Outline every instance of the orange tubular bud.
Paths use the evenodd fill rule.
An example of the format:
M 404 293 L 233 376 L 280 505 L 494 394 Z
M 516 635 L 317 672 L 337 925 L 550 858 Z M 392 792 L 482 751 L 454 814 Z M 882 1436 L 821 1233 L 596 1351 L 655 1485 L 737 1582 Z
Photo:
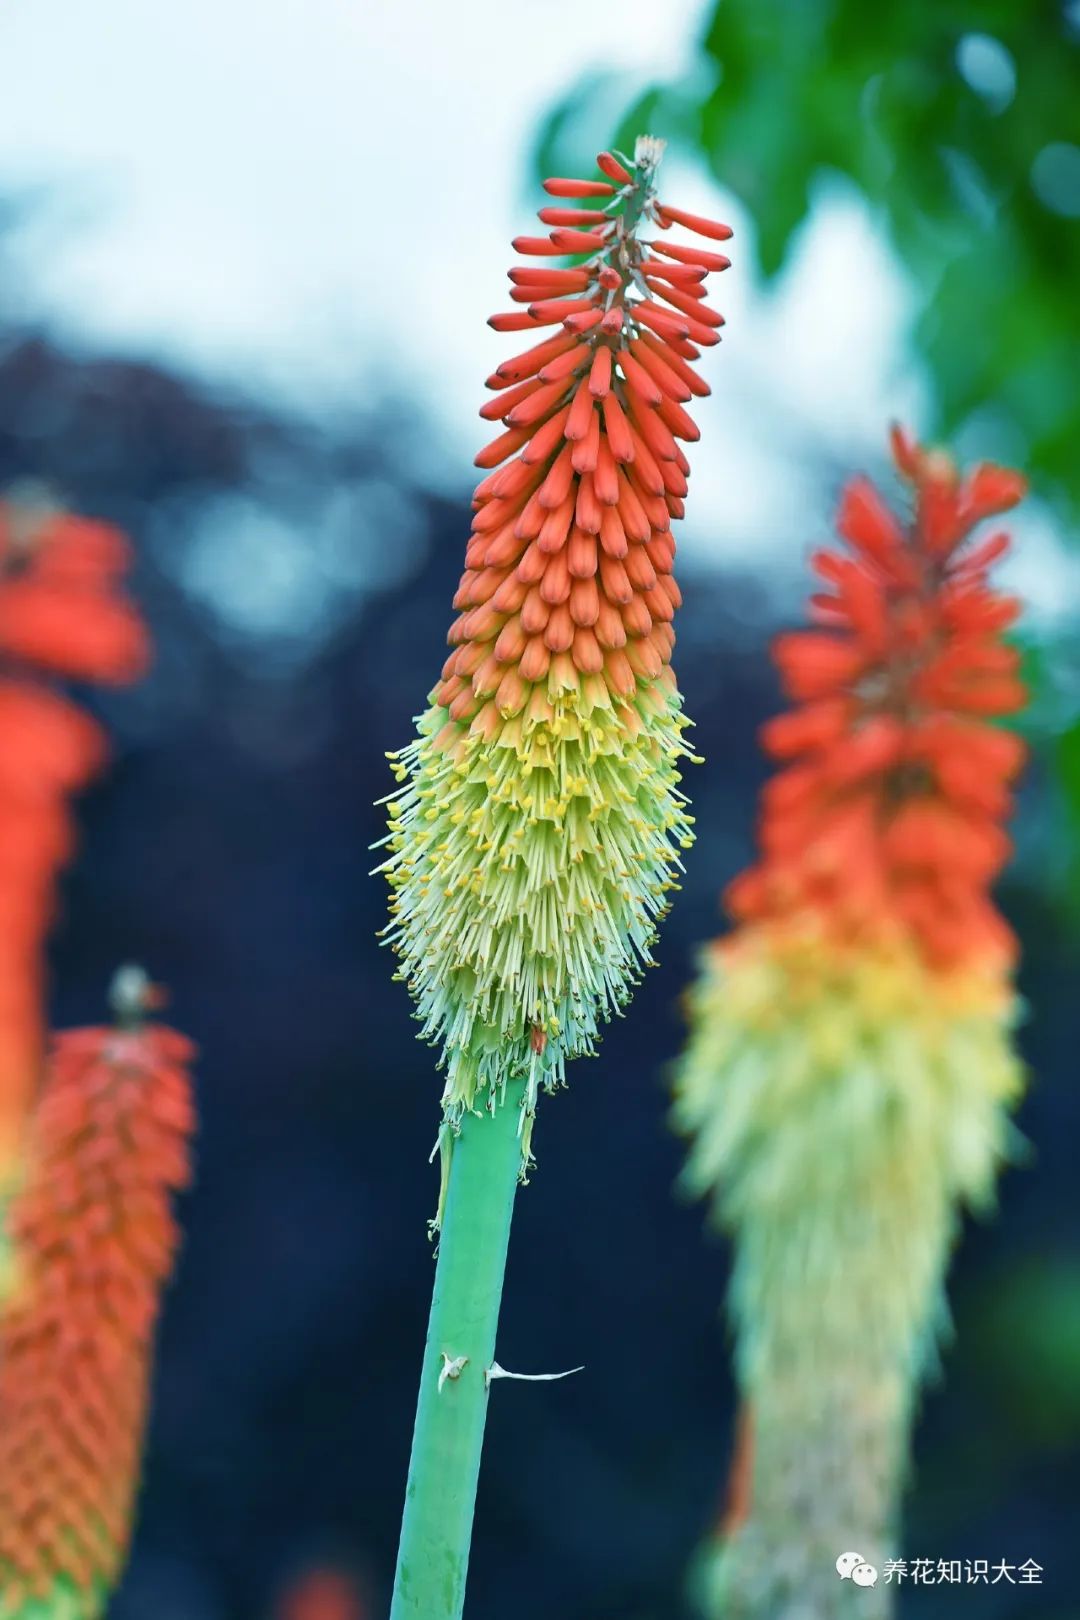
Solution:
M 700 358 L 700 350 L 686 338 L 667 338 L 665 343 L 681 358 L 688 361 L 694 361 Z
M 570 408 L 568 405 L 551 417 L 536 431 L 522 453 L 522 461 L 531 467 L 543 466 L 553 452 L 562 444 L 564 431 Z
M 661 421 L 673 435 L 688 442 L 696 442 L 700 437 L 700 430 L 689 415 L 675 401 L 665 397 L 661 400 L 656 412 Z
M 594 475 L 594 483 L 598 499 L 603 505 L 611 507 L 618 505 L 619 493 L 616 463 L 608 440 L 605 436 L 598 436 L 599 440 Z M 594 419 L 599 425 L 599 416 L 594 412 Z
M 511 429 L 486 445 L 475 457 L 475 465 L 482 468 L 491 468 L 497 466 L 509 456 L 515 453 L 529 442 L 530 435 L 527 429 Z
M 578 386 L 565 427 L 565 437 L 572 441 L 585 439 L 594 413 L 594 402 L 587 380 L 583 380 Z
M 565 322 L 567 329 L 579 335 L 583 335 L 602 323 L 604 317 L 598 308 L 571 315 Z
M 509 412 L 506 419 L 510 426 L 515 428 L 531 426 L 544 420 L 556 406 L 566 398 L 567 385 L 565 380 L 558 380 L 553 383 L 543 385 Z
M 550 382 L 570 375 L 592 359 L 592 352 L 588 344 L 579 344 L 543 366 L 538 374 L 543 381 Z
M 573 443 L 567 441 L 551 465 L 543 483 L 540 488 L 538 497 L 541 505 L 548 509 L 553 509 L 562 502 L 573 487 L 575 475 L 572 461 Z
M 707 271 L 703 265 L 695 262 L 689 262 L 685 264 L 669 264 L 659 259 L 651 259 L 642 261 L 641 270 L 646 277 L 655 277 L 665 281 L 669 281 L 678 286 L 694 287 L 706 279 Z
M 605 553 L 613 559 L 620 559 L 626 555 L 628 548 L 627 538 L 617 511 L 609 508 L 602 513 L 600 536 L 601 545 Z
M 692 391 L 673 368 L 669 361 L 663 358 L 642 339 L 637 339 L 630 346 L 630 353 L 638 364 L 648 374 L 663 393 L 676 402 L 688 402 L 692 397 Z
M 514 285 L 510 292 L 511 301 L 531 307 L 535 304 L 543 306 L 564 298 L 566 294 L 575 290 L 574 286 L 548 280 L 538 281 L 528 280 Z
M 551 232 L 550 241 L 555 250 L 562 253 L 577 254 L 596 251 L 604 247 L 607 240 L 606 234 L 598 232 L 586 232 L 563 228 L 558 228 Z
M 599 181 L 586 181 L 569 178 L 549 178 L 543 182 L 543 188 L 549 195 L 561 198 L 610 197 L 615 194 L 615 187 L 607 183 Z
M 687 291 L 648 275 L 645 282 L 656 296 L 666 301 L 685 314 L 693 321 L 715 328 L 725 324 L 723 316 Z
M 548 511 L 540 527 L 537 537 L 537 542 L 541 550 L 550 553 L 556 552 L 565 543 L 574 511 L 575 497 L 570 491 L 560 505 Z
M 529 313 L 534 319 L 542 323 L 553 321 L 565 321 L 570 317 L 586 315 L 594 311 L 595 307 L 592 299 L 574 299 L 556 298 L 542 300 L 530 304 Z
M 538 216 L 542 223 L 559 227 L 586 225 L 591 226 L 605 223 L 609 216 L 602 211 L 590 209 L 573 209 L 554 207 L 543 207 L 538 212 Z
M 619 515 L 626 535 L 632 540 L 644 542 L 650 538 L 652 526 L 645 509 L 624 473 L 620 470 L 619 478 L 620 496 L 618 505 Z
M 594 536 L 599 534 L 602 516 L 600 503 L 596 493 L 594 481 L 591 474 L 584 474 L 578 484 L 575 509 L 575 521 L 582 531 Z
M 597 346 L 590 371 L 589 386 L 594 398 L 601 399 L 609 392 L 612 369 L 612 350 L 607 346 Z
M 497 332 L 508 332 L 534 329 L 539 326 L 555 324 L 555 318 L 547 320 L 534 316 L 530 311 L 515 312 L 517 311 L 492 315 L 488 319 L 488 325 Z
M 551 239 L 542 237 L 528 237 L 523 236 L 512 239 L 512 246 L 515 252 L 531 256 L 559 256 L 564 250 Z
M 667 205 L 658 204 L 658 212 L 664 225 L 680 224 L 697 234 L 716 240 L 729 240 L 733 233 L 731 227 Z
M 631 430 L 634 452 L 634 469 L 637 477 L 648 494 L 658 496 L 663 494 L 666 486 L 660 465 L 646 443 L 632 426 Z M 617 495 L 612 504 L 617 504 Z M 614 461 L 612 463 L 614 477 Z M 618 487 L 616 478 L 616 492 Z
M 546 267 L 525 267 L 512 267 L 508 274 L 509 280 L 516 286 L 526 287 L 531 286 L 558 288 L 562 287 L 568 291 L 583 289 L 587 286 L 590 278 L 587 269 L 558 269 Z
M 654 330 L 661 337 L 667 339 L 683 339 L 689 336 L 690 328 L 686 320 L 675 315 L 650 301 L 642 301 L 636 308 L 636 315 L 638 320 Z
M 631 350 L 640 361 L 645 364 L 644 350 L 652 355 L 677 376 L 696 397 L 708 397 L 711 392 L 710 387 L 676 350 L 651 333 L 646 332 L 640 335 L 635 344 L 631 344 Z M 654 371 L 660 381 L 658 373 Z
M 634 475 L 638 475 L 637 459 L 639 447 L 643 442 L 659 463 L 670 462 L 677 471 L 678 444 L 661 413 L 661 408 L 648 408 L 639 397 L 631 394 L 628 398 L 628 411 L 635 451 Z
M 644 401 L 648 405 L 661 405 L 663 394 L 655 381 L 638 361 L 634 359 L 627 349 L 620 349 L 618 356 L 619 365 L 623 375 L 630 386 Z
M 730 267 L 731 261 L 726 255 L 718 254 L 694 247 L 690 248 L 670 243 L 657 241 L 653 245 L 655 251 L 676 262 L 696 267 L 701 267 L 708 271 L 721 272 Z
M 613 455 L 617 462 L 626 463 L 633 461 L 634 452 L 633 443 L 628 423 L 624 412 L 614 392 L 610 392 L 601 400 L 605 427 L 610 442 Z
M 512 411 L 542 387 L 542 382 L 534 379 L 528 380 L 509 388 L 507 392 L 499 394 L 496 398 L 485 403 L 480 409 L 478 414 L 482 419 L 490 421 L 507 420 Z M 473 528 L 478 527 L 474 521 Z
M 598 155 L 597 166 L 605 176 L 614 181 L 619 185 L 630 185 L 633 181 L 633 176 L 611 152 L 605 151 Z
M 571 458 L 572 466 L 578 474 L 595 471 L 599 458 L 601 445 L 601 420 L 599 412 L 593 410 L 590 414 L 588 427 L 583 438 L 574 442 Z
M 542 225 L 606 225 L 610 215 L 595 207 L 542 207 L 537 213 Z

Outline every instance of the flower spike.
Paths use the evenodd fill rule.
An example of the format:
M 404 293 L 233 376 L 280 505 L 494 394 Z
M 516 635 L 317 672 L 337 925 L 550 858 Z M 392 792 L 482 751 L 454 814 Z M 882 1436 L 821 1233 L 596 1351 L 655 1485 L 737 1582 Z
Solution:
M 822 628 L 780 635 L 773 652 L 788 694 L 800 706 L 764 727 L 764 748 L 783 765 L 763 796 L 760 865 L 731 885 L 727 902 L 739 921 L 790 915 L 801 907 L 818 914 L 840 937 L 907 937 L 932 964 L 943 966 L 1014 951 L 1010 933 L 989 898 L 988 887 L 1011 849 L 999 826 L 1011 808 L 1009 788 L 1024 759 L 1018 737 L 989 723 L 1024 706 L 1018 652 L 1000 639 L 1019 613 L 1019 602 L 992 589 L 986 571 L 1008 544 L 1002 535 L 990 551 L 967 544 L 975 525 L 1014 506 L 1024 494 L 1024 480 L 1003 469 L 980 467 L 964 480 L 942 452 L 922 452 L 897 431 L 894 441 L 898 469 L 911 486 L 914 510 L 911 530 L 890 512 L 868 481 L 856 478 L 844 491 L 837 523 L 851 553 L 823 550 L 812 559 L 827 588 L 812 598 L 813 616 Z
M 530 1076 L 526 1110 L 530 1119 L 538 1085 L 561 1084 L 567 1058 L 593 1050 L 599 1022 L 625 1004 L 667 905 L 692 828 L 678 781 L 685 723 L 670 667 L 675 609 L 673 518 L 681 516 L 689 469 L 678 443 L 699 436 L 684 404 L 709 389 L 686 362 L 699 356 L 689 337 L 714 344 L 720 317 L 697 297 L 710 268 L 685 247 L 677 272 L 667 270 L 649 233 L 671 223 L 655 192 L 663 142 L 643 136 L 631 162 L 606 152 L 597 162 L 605 180 L 549 179 L 549 196 L 590 200 L 590 207 L 540 210 L 549 238 L 518 238 L 514 246 L 542 264 L 512 268 L 509 279 L 528 301 L 527 319 L 493 316 L 493 325 L 536 330 L 541 340 L 498 366 L 482 416 L 505 429 L 475 459 L 489 474 L 476 489 L 472 529 L 446 663 L 416 741 L 393 760 L 403 790 L 391 805 L 392 944 L 417 1004 L 425 1036 L 441 1046 L 448 1074 L 444 1102 L 449 1123 L 518 1074 Z M 550 268 L 550 256 L 569 253 L 579 262 L 569 269 Z M 728 235 L 727 228 L 696 221 L 693 228 Z
M 52 688 L 52 677 L 122 685 L 139 675 L 147 659 L 147 637 L 139 615 L 123 593 L 122 582 L 131 558 L 125 537 L 108 525 L 66 514 L 38 494 L 17 501 L 0 499 L 0 832 L 0 1106 L 0 1203 L 18 1182 L 24 1122 L 38 1084 L 41 1061 L 42 940 L 51 918 L 54 880 L 74 841 L 68 797 L 85 786 L 102 764 L 105 740 L 95 721 Z
M 189 1181 L 188 1140 L 194 1123 L 188 1071 L 194 1048 L 181 1034 L 143 1019 L 161 1000 L 140 969 L 126 968 L 115 976 L 113 1000 L 118 1026 L 66 1032 L 54 1038 L 46 1083 L 34 1120 L 33 1174 L 14 1202 L 10 1218 L 17 1259 L 17 1284 L 0 1320 L 0 1616 L 17 1620 L 61 1614 L 74 1620 L 98 1620 L 121 1570 L 128 1542 L 145 1418 L 149 1363 L 160 1292 L 172 1267 L 177 1237 L 169 1196 Z
M 688 274 L 658 275 L 653 228 L 667 230 L 655 189 L 663 142 L 643 136 L 633 154 L 601 153 L 599 180 L 550 179 L 547 195 L 574 206 L 540 209 L 549 236 L 517 238 L 516 250 L 536 262 L 510 269 L 511 301 L 525 309 L 491 317 L 496 330 L 528 333 L 525 348 L 495 368 L 481 416 L 503 429 L 475 458 L 482 469 L 445 663 L 414 742 L 391 758 L 400 789 L 391 799 L 386 872 L 391 888 L 390 944 L 445 1072 L 441 1148 L 440 1247 L 406 1498 L 391 1620 L 459 1620 L 515 1185 L 527 1169 L 538 1091 L 562 1084 L 568 1059 L 593 1051 L 601 1022 L 622 1008 L 645 964 L 693 833 L 679 774 L 686 724 L 670 664 L 679 591 L 674 579 L 672 521 L 682 515 L 689 465 L 679 442 L 698 438 L 684 403 L 709 390 L 687 363 L 717 339 L 718 317 L 697 297 L 710 267 L 680 262 Z
M 1015 505 L 1025 488 L 1018 474 L 985 465 L 962 477 L 949 458 L 895 433 L 892 446 L 910 510 L 896 515 L 865 478 L 844 490 L 837 524 L 846 547 L 820 550 L 812 560 L 824 588 L 812 597 L 813 628 L 779 636 L 773 653 L 793 709 L 767 723 L 762 741 L 780 768 L 762 794 L 759 862 L 727 890 L 735 930 L 709 950 L 693 993 L 691 1034 L 677 1077 L 676 1120 L 693 1138 L 685 1179 L 695 1191 L 710 1194 L 736 1248 L 731 1292 L 743 1417 L 735 1470 L 739 1511 L 725 1522 L 716 1573 L 717 1612 L 764 1620 L 800 1605 L 817 1614 L 837 1614 L 836 1550 L 852 1546 L 877 1567 L 896 1554 L 896 1522 L 915 1395 L 944 1316 L 944 1275 L 962 1208 L 986 1205 L 1011 1136 L 1008 1114 L 1021 1090 L 1022 1072 L 1012 1046 L 1014 942 L 988 891 L 1010 848 L 1002 827 L 1024 751 L 1018 738 L 992 722 L 1022 706 L 1016 652 L 1001 639 L 1018 607 L 989 584 L 988 569 L 1007 542 L 973 538 L 975 525 Z

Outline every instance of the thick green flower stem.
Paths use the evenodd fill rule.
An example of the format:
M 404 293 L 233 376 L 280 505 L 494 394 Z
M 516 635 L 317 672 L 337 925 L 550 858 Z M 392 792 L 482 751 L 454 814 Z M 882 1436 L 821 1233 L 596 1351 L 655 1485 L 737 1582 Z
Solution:
M 453 1142 L 406 1494 L 391 1620 L 455 1620 L 462 1613 L 488 1394 L 487 1371 L 492 1365 L 515 1191 L 522 1162 L 522 1145 L 518 1135 L 522 1086 L 509 1087 L 493 1112 L 465 1113 Z

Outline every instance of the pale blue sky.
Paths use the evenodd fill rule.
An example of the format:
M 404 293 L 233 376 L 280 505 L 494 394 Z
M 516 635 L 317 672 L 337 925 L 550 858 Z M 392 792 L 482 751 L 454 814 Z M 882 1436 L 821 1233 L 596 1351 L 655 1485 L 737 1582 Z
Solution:
M 83 342 L 155 354 L 309 402 L 369 396 L 394 379 L 430 410 L 439 436 L 430 464 L 436 482 L 461 474 L 483 437 L 476 415 L 484 377 L 507 347 L 484 323 L 503 304 L 510 235 L 530 225 L 522 188 L 527 157 L 541 116 L 585 68 L 606 66 L 642 83 L 685 66 L 702 0 L 600 0 L 586 7 L 568 0 L 398 0 L 186 0 L 182 8 L 129 0 L 9 0 L 0 13 L 0 191 L 21 183 L 50 184 L 57 203 L 49 224 L 26 242 L 27 281 L 7 294 L 61 322 Z M 920 417 L 921 382 L 906 357 L 913 293 L 861 205 L 840 191 L 820 199 L 787 273 L 767 295 L 753 283 L 749 230 L 736 205 L 673 154 L 667 190 L 685 204 L 731 217 L 737 231 L 718 301 L 729 318 L 723 347 L 708 357 L 716 395 L 699 413 L 706 448 L 696 456 L 687 543 L 722 556 L 734 547 L 797 565 L 829 514 L 826 497 L 804 477 L 800 448 L 876 457 L 891 416 Z

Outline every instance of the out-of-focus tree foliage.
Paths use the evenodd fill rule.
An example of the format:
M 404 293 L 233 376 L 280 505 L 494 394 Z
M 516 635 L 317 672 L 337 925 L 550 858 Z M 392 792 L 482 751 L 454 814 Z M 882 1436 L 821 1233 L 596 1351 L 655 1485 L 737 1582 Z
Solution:
M 767 276 L 780 269 L 794 232 L 809 213 L 815 181 L 830 172 L 848 176 L 879 214 L 897 251 L 925 288 L 927 299 L 916 337 L 935 378 L 941 430 L 951 433 L 974 411 L 990 403 L 1009 420 L 1010 454 L 1067 491 L 1074 511 L 1080 510 L 1080 65 L 1080 5 L 1053 0 L 921 0 L 867 5 L 864 0 L 718 0 L 700 41 L 701 65 L 683 81 L 651 88 L 621 117 L 620 142 L 625 148 L 644 121 L 700 151 L 717 178 L 740 197 L 755 220 L 761 267 Z M 559 151 L 577 101 L 576 95 L 553 115 L 544 134 L 545 158 Z
M 913 338 L 933 384 L 934 431 L 950 438 L 977 416 L 979 450 L 1022 466 L 1068 530 L 1080 514 L 1080 0 L 878 0 L 718 0 L 706 17 L 695 64 L 681 80 L 640 89 L 614 78 L 581 84 L 548 120 L 540 142 L 545 173 L 581 157 L 580 120 L 586 105 L 617 120 L 617 145 L 631 149 L 635 133 L 646 126 L 701 155 L 714 176 L 741 199 L 755 221 L 760 268 L 768 278 L 778 271 L 822 181 L 841 175 L 862 194 L 922 292 Z M 1075 662 L 1066 649 L 1029 648 L 1027 661 L 1039 689 L 1039 728 L 1059 735 L 1059 778 L 1075 824 L 1080 826 L 1080 729 L 1076 715 Z

